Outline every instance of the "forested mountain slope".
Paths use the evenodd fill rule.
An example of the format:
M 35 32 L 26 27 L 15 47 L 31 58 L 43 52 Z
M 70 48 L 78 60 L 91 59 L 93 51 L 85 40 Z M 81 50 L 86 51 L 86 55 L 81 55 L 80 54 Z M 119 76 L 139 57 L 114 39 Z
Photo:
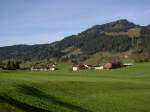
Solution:
M 36 59 L 44 59 L 55 58 L 59 58 L 67 56 L 86 55 L 92 55 L 98 52 L 111 52 L 115 53 L 121 52 L 125 52 L 133 48 L 138 46 L 141 49 L 146 49 L 147 51 L 150 50 L 150 44 L 149 46 L 150 40 L 150 26 L 140 26 L 128 21 L 129 20 L 123 19 L 121 20 L 117 20 L 117 21 L 101 25 L 96 25 L 76 35 L 69 36 L 60 41 L 48 44 L 36 45 L 18 45 L 5 47 L 1 47 L 0 50 L 0 59 L 25 59 L 29 60 Z

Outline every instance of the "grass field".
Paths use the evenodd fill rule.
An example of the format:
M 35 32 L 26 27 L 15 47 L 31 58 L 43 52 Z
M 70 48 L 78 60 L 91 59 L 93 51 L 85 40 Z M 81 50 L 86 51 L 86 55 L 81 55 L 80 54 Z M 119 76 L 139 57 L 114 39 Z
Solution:
M 0 71 L 0 112 L 150 112 L 150 63 L 144 63 L 142 64 L 137 64 L 131 67 L 129 67 L 107 71 L 108 70 L 100 71 L 86 71 L 72 72 L 67 69 L 68 65 L 60 65 L 62 69 L 54 72 L 41 72 L 19 71 Z

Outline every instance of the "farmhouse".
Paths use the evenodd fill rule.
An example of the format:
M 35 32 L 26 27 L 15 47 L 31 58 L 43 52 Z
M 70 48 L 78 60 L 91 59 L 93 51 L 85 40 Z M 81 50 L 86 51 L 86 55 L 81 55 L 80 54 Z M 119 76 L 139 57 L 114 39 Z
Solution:
M 72 69 L 73 71 L 84 70 L 82 69 L 89 70 L 93 69 L 98 70 L 103 70 L 104 69 L 103 65 L 93 65 L 95 66 L 91 65 L 83 64 L 79 64 L 77 65 L 73 65 Z
M 73 66 L 72 69 L 74 71 L 78 71 L 79 70 L 78 66 Z
M 84 70 L 90 69 L 99 70 L 108 69 L 106 70 L 113 69 L 127 66 L 131 66 L 134 64 L 130 63 L 123 64 L 119 62 L 113 62 L 111 63 L 107 63 L 102 65 L 98 64 L 100 65 L 89 65 L 83 64 L 73 65 L 72 70 L 75 71 L 81 70 L 86 69 Z
M 50 66 L 52 65 L 41 65 L 35 64 L 37 65 L 33 65 L 31 68 L 31 71 L 55 71 L 57 69 L 54 65 Z
M 83 64 L 79 64 L 77 65 L 73 65 L 72 70 L 75 71 L 86 69 L 91 69 L 91 66 L 89 65 Z
M 94 69 L 97 70 L 103 70 L 104 69 L 103 65 L 95 65 L 91 67 Z

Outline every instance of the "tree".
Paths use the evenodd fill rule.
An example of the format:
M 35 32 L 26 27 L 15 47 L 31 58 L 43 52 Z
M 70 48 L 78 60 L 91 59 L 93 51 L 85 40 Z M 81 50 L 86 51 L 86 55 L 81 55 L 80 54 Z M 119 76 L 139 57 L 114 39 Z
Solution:
M 16 69 L 20 69 L 20 62 L 18 61 L 17 60 L 15 64 L 16 68 Z
M 8 61 L 6 65 L 7 66 L 3 68 L 9 70 L 15 70 L 20 68 L 20 62 L 18 61 L 14 62 L 16 61 Z
M 4 68 L 4 64 L 1 60 L 0 63 L 0 68 Z

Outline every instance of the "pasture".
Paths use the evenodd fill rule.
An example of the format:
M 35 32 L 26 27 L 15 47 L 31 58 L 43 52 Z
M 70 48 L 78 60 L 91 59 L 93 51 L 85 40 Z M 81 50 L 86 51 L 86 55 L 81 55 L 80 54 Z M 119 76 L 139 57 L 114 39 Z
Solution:
M 0 112 L 150 112 L 150 63 L 143 63 L 141 64 L 135 64 L 134 66 L 111 70 L 98 71 L 92 70 L 87 71 L 71 72 L 67 64 L 63 64 L 59 65 L 60 70 L 52 72 L 42 72 L 20 71 L 0 71 Z

